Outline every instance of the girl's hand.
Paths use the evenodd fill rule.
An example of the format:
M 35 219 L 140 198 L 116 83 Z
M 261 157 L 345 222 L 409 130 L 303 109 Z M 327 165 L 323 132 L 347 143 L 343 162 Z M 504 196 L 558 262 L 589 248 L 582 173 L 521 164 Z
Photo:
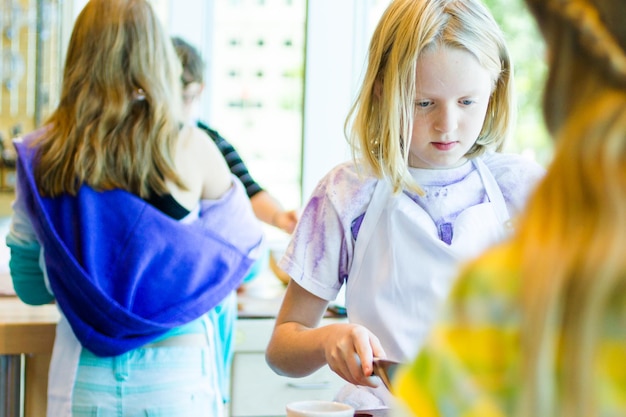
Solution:
M 272 225 L 280 229 L 289 234 L 291 234 L 294 230 L 298 220 L 298 212 L 295 210 L 284 211 L 279 209 L 274 215 L 272 219 Z
M 378 378 L 371 378 L 373 370 L 373 357 L 387 357 L 377 337 L 366 328 L 357 324 L 342 324 L 328 325 L 325 332 L 327 339 L 324 344 L 326 361 L 332 370 L 348 382 L 358 385 L 377 387 L 380 383 Z
M 312 294 L 291 279 L 288 285 L 275 325 L 273 333 L 265 353 L 267 363 L 277 374 L 294 378 L 309 375 L 328 363 L 331 369 L 345 380 L 354 384 L 375 387 L 380 384 L 379 378 L 371 378 L 373 370 L 373 357 L 385 358 L 386 355 L 377 337 L 364 327 L 356 324 L 342 322 L 319 326 L 328 305 L 327 301 Z

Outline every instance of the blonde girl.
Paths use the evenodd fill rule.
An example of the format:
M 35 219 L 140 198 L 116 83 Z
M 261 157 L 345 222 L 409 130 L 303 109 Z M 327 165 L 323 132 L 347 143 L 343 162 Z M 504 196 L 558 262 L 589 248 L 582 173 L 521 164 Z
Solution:
M 419 349 L 434 319 L 437 305 L 445 299 L 459 264 L 504 238 L 512 217 L 523 207 L 527 195 L 544 171 L 540 166 L 517 155 L 499 153 L 514 118 L 512 63 L 501 32 L 487 9 L 478 0 L 392 0 L 373 33 L 363 85 L 348 118 L 347 125 L 355 159 L 337 166 L 320 181 L 304 210 L 292 240 L 280 265 L 291 278 L 265 358 L 276 372 L 294 377 L 308 374 L 326 364 L 349 383 L 335 398 L 361 408 L 388 407 L 391 398 L 378 379 L 371 378 L 373 357 L 385 357 L 398 361 L 408 361 Z M 348 323 L 317 327 L 329 303 L 337 297 L 343 286 Z

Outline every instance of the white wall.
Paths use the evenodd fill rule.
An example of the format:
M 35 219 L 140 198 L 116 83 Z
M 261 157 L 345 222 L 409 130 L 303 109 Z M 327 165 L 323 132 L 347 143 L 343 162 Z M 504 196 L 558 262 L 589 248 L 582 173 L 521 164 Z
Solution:
M 303 148 L 303 173 L 302 177 L 303 197 L 308 197 L 320 178 L 334 166 L 352 157 L 344 133 L 344 122 L 357 90 L 364 63 L 371 30 L 368 19 L 370 9 L 375 2 L 363 0 L 316 0 L 308 2 L 307 38 L 305 85 Z

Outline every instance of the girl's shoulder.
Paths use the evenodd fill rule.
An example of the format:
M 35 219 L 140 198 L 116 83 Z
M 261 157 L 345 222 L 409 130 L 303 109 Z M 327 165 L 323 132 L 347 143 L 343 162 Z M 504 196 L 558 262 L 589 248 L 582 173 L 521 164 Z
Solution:
M 365 212 L 371 200 L 378 179 L 365 171 L 354 163 L 350 161 L 339 164 L 332 169 L 319 181 L 309 197 L 301 216 L 300 223 L 305 223 L 309 217 L 316 222 L 321 218 L 330 219 L 336 219 L 347 230 L 354 219 Z
M 194 194 L 198 193 L 201 199 L 217 199 L 230 187 L 231 175 L 225 160 L 214 142 L 207 139 L 207 135 L 196 127 L 186 126 L 181 130 L 176 147 L 175 160 L 176 169 L 181 178 Z
M 339 164 L 333 168 L 323 177 L 322 182 L 339 184 L 344 183 L 348 183 L 352 185 L 360 185 L 364 186 L 368 184 L 377 182 L 377 178 L 363 165 L 350 160 Z
M 339 203 L 340 206 L 344 206 L 346 202 L 370 201 L 372 195 L 378 179 L 373 175 L 363 166 L 352 161 L 346 161 L 336 166 L 332 169 L 321 179 L 313 193 L 314 196 L 324 195 L 332 201 Z
M 183 151 L 200 158 L 207 157 L 216 156 L 220 154 L 218 148 L 212 140 L 207 140 L 207 134 L 195 126 L 185 126 L 181 129 L 178 140 L 179 148 Z
M 542 178 L 546 171 L 544 167 L 530 157 L 524 155 L 512 153 L 490 152 L 480 157 L 497 179 L 501 176 L 514 175 L 521 178 L 531 179 L 534 178 Z
M 537 162 L 529 157 L 523 155 L 510 153 L 488 153 L 480 157 L 487 166 L 500 186 L 506 189 L 510 187 L 519 187 L 533 186 L 545 175 L 546 169 Z
M 530 158 L 519 154 L 497 153 L 489 153 L 480 157 L 487 166 L 494 177 L 505 199 L 513 213 L 517 213 L 521 211 L 525 205 L 528 198 L 538 183 L 543 177 L 546 171 L 544 167 Z

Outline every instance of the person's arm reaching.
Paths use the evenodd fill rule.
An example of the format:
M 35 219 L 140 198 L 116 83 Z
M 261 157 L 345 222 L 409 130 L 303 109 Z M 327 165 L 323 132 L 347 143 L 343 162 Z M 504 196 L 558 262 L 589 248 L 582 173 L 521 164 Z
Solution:
M 265 190 L 261 190 L 250 199 L 256 217 L 263 222 L 278 228 L 290 234 L 292 233 L 298 220 L 298 214 L 296 210 L 285 210 L 276 199 Z
M 277 374 L 293 377 L 302 377 L 310 374 L 326 364 L 336 373 L 347 381 L 355 384 L 376 387 L 378 383 L 369 378 L 373 372 L 372 361 L 374 357 L 386 357 L 378 339 L 363 326 L 349 323 L 339 323 L 317 327 L 329 302 L 310 293 L 292 280 L 288 286 L 266 354 L 267 363 Z

